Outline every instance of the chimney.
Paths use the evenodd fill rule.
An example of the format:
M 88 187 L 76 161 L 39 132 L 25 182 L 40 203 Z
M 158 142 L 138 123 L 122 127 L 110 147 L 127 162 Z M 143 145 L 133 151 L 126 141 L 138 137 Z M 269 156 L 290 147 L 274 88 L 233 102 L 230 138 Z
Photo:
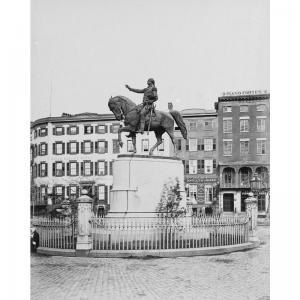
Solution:
M 168 110 L 173 110 L 173 106 L 172 102 L 168 102 Z

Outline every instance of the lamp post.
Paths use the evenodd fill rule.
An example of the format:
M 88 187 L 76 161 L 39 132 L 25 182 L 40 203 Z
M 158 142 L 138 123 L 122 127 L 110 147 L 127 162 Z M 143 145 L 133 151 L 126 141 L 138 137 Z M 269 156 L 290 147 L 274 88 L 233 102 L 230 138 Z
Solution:
M 256 198 L 258 198 L 258 195 L 260 190 L 262 186 L 262 181 L 259 177 L 257 173 L 254 173 L 253 177 L 250 181 L 250 186 L 251 190 Z

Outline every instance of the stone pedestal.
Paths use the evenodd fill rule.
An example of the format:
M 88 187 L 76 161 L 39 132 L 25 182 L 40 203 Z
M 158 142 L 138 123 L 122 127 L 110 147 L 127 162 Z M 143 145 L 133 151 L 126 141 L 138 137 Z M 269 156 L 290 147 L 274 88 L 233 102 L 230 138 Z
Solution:
M 125 155 L 120 155 L 113 163 L 113 187 L 110 194 L 110 211 L 108 216 L 155 216 L 155 211 L 160 200 L 164 184 L 172 183 L 175 184 L 177 178 L 179 182 L 182 199 L 180 206 L 186 207 L 186 195 L 184 187 L 184 169 L 182 161 L 177 158 L 169 157 L 138 155 Z
M 258 211 L 257 200 L 253 195 L 253 193 L 249 193 L 249 197 L 245 200 L 246 206 L 246 210 L 248 217 L 249 215 L 250 223 L 250 233 L 252 237 L 256 236 L 257 220 Z
M 78 231 L 76 247 L 76 251 L 81 253 L 80 254 L 80 255 L 84 255 L 84 253 L 88 253 L 92 248 L 91 228 L 90 221 L 90 220 L 92 216 L 92 202 L 93 200 L 88 196 L 87 195 L 87 191 L 83 190 L 82 192 L 82 196 L 81 196 L 77 199 L 78 209 Z

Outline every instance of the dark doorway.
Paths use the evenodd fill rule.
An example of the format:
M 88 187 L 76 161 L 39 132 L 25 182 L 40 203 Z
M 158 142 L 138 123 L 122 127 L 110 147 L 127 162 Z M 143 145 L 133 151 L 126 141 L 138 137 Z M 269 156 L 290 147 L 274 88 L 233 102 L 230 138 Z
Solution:
M 245 200 L 249 197 L 248 194 L 244 193 L 242 193 L 241 196 L 241 212 L 245 212 L 246 210 L 246 204 Z
M 233 212 L 234 210 L 234 194 L 230 193 L 225 193 L 227 194 L 223 194 L 223 211 L 226 212 Z

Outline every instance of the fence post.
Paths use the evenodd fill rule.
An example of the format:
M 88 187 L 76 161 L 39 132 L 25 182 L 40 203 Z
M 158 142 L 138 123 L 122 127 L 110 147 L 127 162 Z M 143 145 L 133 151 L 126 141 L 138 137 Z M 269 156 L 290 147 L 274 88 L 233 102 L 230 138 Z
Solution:
M 82 195 L 77 199 L 78 209 L 78 231 L 76 247 L 76 255 L 79 256 L 88 256 L 89 253 L 92 248 L 91 223 L 90 225 L 90 222 L 92 214 L 92 205 L 93 199 L 88 196 L 86 190 L 82 190 Z
M 250 226 L 250 239 L 252 240 L 257 239 L 256 235 L 257 221 L 258 209 L 257 202 L 258 202 L 256 198 L 254 197 L 252 191 L 251 193 L 250 191 L 249 196 L 245 201 L 246 205 L 246 211 L 249 218 Z

